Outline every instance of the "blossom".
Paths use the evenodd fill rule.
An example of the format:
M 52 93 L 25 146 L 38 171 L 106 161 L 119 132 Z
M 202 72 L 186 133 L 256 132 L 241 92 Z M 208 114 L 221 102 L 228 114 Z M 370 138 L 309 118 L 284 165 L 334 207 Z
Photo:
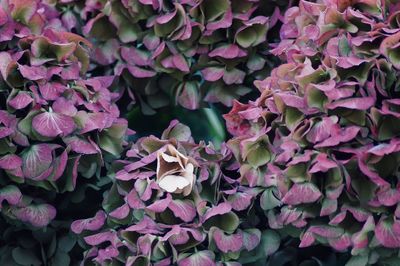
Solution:
M 193 189 L 193 185 L 195 181 L 194 169 L 194 165 L 191 161 L 191 159 L 185 156 L 181 153 L 173 146 L 169 144 L 166 148 L 166 151 L 159 151 L 157 155 L 157 182 L 160 187 L 164 190 L 170 193 L 181 193 L 185 196 L 189 195 Z

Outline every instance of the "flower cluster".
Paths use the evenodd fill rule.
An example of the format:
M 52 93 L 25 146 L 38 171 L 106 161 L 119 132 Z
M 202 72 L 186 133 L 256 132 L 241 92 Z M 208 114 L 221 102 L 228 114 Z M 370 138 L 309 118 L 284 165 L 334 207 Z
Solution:
M 398 47 L 399 35 L 399 5 L 388 1 L 347 1 L 335 0 L 307 1 L 301 0 L 298 6 L 289 8 L 284 15 L 284 23 L 280 33 L 282 40 L 272 53 L 287 61 L 272 71 L 270 77 L 254 82 L 261 94 L 257 100 L 245 104 L 235 103 L 231 112 L 225 115 L 228 131 L 235 137 L 227 142 L 240 164 L 241 183 L 250 187 L 264 187 L 259 205 L 264 209 L 270 227 L 282 232 L 290 231 L 292 235 L 301 239 L 300 247 L 307 247 L 316 243 L 326 244 L 339 251 L 351 250 L 353 265 L 364 265 L 396 259 L 400 241 L 400 201 L 398 165 L 400 156 L 398 83 L 395 78 L 399 75 Z
M 89 67 L 89 52 L 92 46 L 87 40 L 80 36 L 67 31 L 68 27 L 57 10 L 53 6 L 37 1 L 11 1 L 0 1 L 0 28 L 2 32 L 0 42 L 0 178 L 0 213 L 10 225 L 10 231 L 15 225 L 39 228 L 45 227 L 56 218 L 59 207 L 64 210 L 71 200 L 76 203 L 83 200 L 82 194 L 89 187 L 96 188 L 102 169 L 115 159 L 119 157 L 127 130 L 127 121 L 121 118 L 115 103 L 119 95 L 108 90 L 114 80 L 114 76 L 87 77 L 86 72 Z M 8 251 L 3 251 L 1 255 L 7 257 Z M 56 202 L 66 201 L 56 206 Z
M 127 90 L 133 101 L 140 101 L 143 112 L 154 113 L 154 109 L 167 105 L 171 101 L 189 109 L 199 109 L 203 99 L 209 102 L 221 102 L 229 107 L 233 100 L 251 91 L 253 79 L 264 78 L 268 74 L 269 66 L 274 59 L 270 56 L 270 43 L 277 41 L 278 35 L 267 34 L 270 29 L 278 29 L 282 16 L 283 8 L 287 7 L 290 1 L 227 0 L 151 1 L 142 0 L 126 1 L 107 0 L 109 1 L 85 1 L 84 5 L 74 5 L 73 11 L 78 14 L 76 20 L 83 20 L 82 34 L 95 43 L 96 47 L 91 56 L 98 66 L 98 70 L 120 77 L 120 87 Z
M 126 158 L 118 161 L 110 175 L 114 181 L 103 202 L 103 210 L 98 211 L 93 218 L 78 220 L 72 223 L 71 228 L 73 232 L 84 235 L 84 241 L 90 248 L 85 254 L 85 260 L 91 260 L 103 265 L 118 260 L 129 265 L 140 263 L 155 265 L 216 265 L 217 262 L 226 265 L 238 265 L 237 261 L 255 262 L 264 259 L 279 247 L 279 235 L 261 225 L 256 225 L 260 222 L 242 215 L 254 211 L 251 204 L 260 190 L 238 186 L 234 180 L 223 173 L 225 168 L 231 164 L 231 153 L 224 146 L 219 153 L 209 144 L 193 142 L 189 128 L 173 120 L 160 139 L 152 136 L 139 139 L 126 153 Z

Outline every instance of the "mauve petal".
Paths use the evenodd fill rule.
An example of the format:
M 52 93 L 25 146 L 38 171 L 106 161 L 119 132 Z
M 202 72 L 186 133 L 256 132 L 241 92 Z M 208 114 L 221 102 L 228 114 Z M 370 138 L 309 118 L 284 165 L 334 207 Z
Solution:
M 84 237 L 85 242 L 90 245 L 93 246 L 95 246 L 101 244 L 105 242 L 110 242 L 114 247 L 118 241 L 118 237 L 116 233 L 117 232 L 109 231 L 104 231 L 106 232 L 101 232 L 94 235 L 89 235 L 91 236 Z
M 13 154 L 9 154 L 0 158 L 0 168 L 7 170 L 10 170 L 15 169 L 22 166 L 22 159 L 18 156 Z
M 18 209 L 13 210 L 13 214 L 19 219 L 24 222 L 28 222 L 34 226 L 37 227 L 44 227 L 46 226 L 55 218 L 56 214 L 56 209 L 52 206 L 48 204 L 38 204 L 36 205 L 30 205 L 26 207 L 16 208 Z
M 218 67 L 209 67 L 202 70 L 201 71 L 202 75 L 203 75 L 205 80 L 212 82 L 216 81 L 223 77 L 225 71 L 224 68 Z
M 300 248 L 303 248 L 311 246 L 315 241 L 315 238 L 312 233 L 307 232 L 301 237 L 301 241 L 299 245 Z
M 126 197 L 126 201 L 131 208 L 134 209 L 141 209 L 145 207 L 145 205 L 140 199 L 137 192 L 135 190 L 131 190 L 127 196 Z
M 25 177 L 30 178 L 36 178 L 46 172 L 50 167 L 53 161 L 52 153 L 53 149 L 47 144 L 38 144 L 32 146 L 25 150 L 22 154 L 22 170 Z
M 173 200 L 169 203 L 168 207 L 174 214 L 177 217 L 181 219 L 185 222 L 191 222 L 196 216 L 196 209 L 192 201 L 186 200 Z
M 123 204 L 123 205 L 117 208 L 111 212 L 109 213 L 109 217 L 110 216 L 117 219 L 122 219 L 126 218 L 129 214 L 130 212 L 130 208 L 128 204 Z
M 346 250 L 346 249 L 352 245 L 351 237 L 347 233 L 337 238 L 332 239 L 328 239 L 329 245 L 335 249 L 335 250 L 342 251 Z
M 0 127 L 0 139 L 3 138 L 4 138 L 13 134 L 14 132 L 14 130 L 10 128 L 4 127 Z
M 306 203 L 311 203 L 317 201 L 322 195 L 322 194 L 316 186 L 312 183 L 300 183 L 302 184 L 295 183 L 290 189 L 284 196 L 281 201 L 287 204 L 292 205 L 296 205 Z
M 134 77 L 141 78 L 147 78 L 152 77 L 156 75 L 156 72 L 152 70 L 147 70 L 136 66 L 132 66 L 130 65 L 126 67 L 128 68 L 128 70 Z
M 18 65 L 18 68 L 20 72 L 23 77 L 29 80 L 34 80 L 34 81 L 47 78 L 47 71 L 45 67 L 41 66 L 32 66 Z
M 326 172 L 330 169 L 338 167 L 337 163 L 333 161 L 330 159 L 328 159 L 327 154 L 323 153 L 319 153 L 315 159 L 315 163 L 314 164 L 309 171 L 309 173 Z
M 55 100 L 60 97 L 60 96 L 67 88 L 63 85 L 60 83 L 56 82 L 50 83 L 48 82 L 44 84 L 39 84 L 39 87 L 40 93 L 45 100 Z
M 178 261 L 178 266 L 216 266 L 215 260 L 214 262 L 215 257 L 214 253 L 208 250 L 204 250 L 195 253 L 186 258 L 182 259 Z
M 388 190 L 383 190 L 378 192 L 377 195 L 378 201 L 384 206 L 391 206 L 396 205 L 399 201 L 400 203 L 400 192 L 396 189 L 386 189 Z
M 163 212 L 168 208 L 171 203 L 172 199 L 170 195 L 171 194 L 167 194 L 167 197 L 164 199 L 158 200 L 147 207 L 147 209 L 157 213 Z
M 85 230 L 91 231 L 95 231 L 99 229 L 103 226 L 106 219 L 106 214 L 102 211 L 98 211 L 93 218 L 83 219 L 74 221 L 71 225 L 71 229 L 75 234 L 79 234 L 83 232 Z
M 223 58 L 230 59 L 236 58 L 238 57 L 240 48 L 237 45 L 233 44 L 228 44 L 219 47 L 211 51 L 208 55 L 211 57 L 216 57 L 218 56 Z
M 33 102 L 33 100 L 29 93 L 25 92 L 19 92 L 15 97 L 8 101 L 8 104 L 15 109 L 22 109 L 29 105 L 29 104 Z
M 228 203 L 224 202 L 225 203 L 221 203 L 207 210 L 206 212 L 201 218 L 202 223 L 203 223 L 210 218 L 217 215 L 222 215 L 228 213 L 232 210 L 232 206 Z
M 40 114 L 35 116 L 32 120 L 32 127 L 41 135 L 47 137 L 55 137 L 59 135 L 66 136 L 73 132 L 75 129 L 75 124 L 74 120 L 70 117 L 66 115 L 53 112 L 44 112 Z
M 393 229 L 393 223 L 390 218 L 386 218 L 386 220 L 383 216 L 377 224 L 375 230 L 375 235 L 380 244 L 381 244 L 385 247 L 390 248 L 399 248 L 400 246 L 400 234 L 396 233 Z
M 156 22 L 159 24 L 163 24 L 167 23 L 172 19 L 174 18 L 177 12 L 177 10 L 176 8 L 173 12 L 160 16 L 156 18 Z
M 16 205 L 20 202 L 22 198 L 22 194 L 20 190 L 16 186 L 12 185 L 8 185 L 0 189 L 0 209 L 1 211 L 3 201 L 6 200 L 8 204 L 12 205 Z
M 236 252 L 240 250 L 243 244 L 243 236 L 241 232 L 235 234 L 227 235 L 221 230 L 220 229 L 215 227 L 215 230 L 212 231 L 212 236 L 215 243 L 219 250 L 220 250 L 225 253 L 232 252 Z
M 93 144 L 86 140 L 78 137 L 77 136 L 73 136 L 71 137 L 65 138 L 63 139 L 65 143 L 71 147 L 71 150 L 77 153 L 82 154 L 96 154 L 99 152 L 98 150 Z
M 67 116 L 72 117 L 76 115 L 78 111 L 73 102 L 62 97 L 60 97 L 53 103 L 52 107 L 54 112 L 57 113 L 67 115 Z
M 375 105 L 375 99 L 372 97 L 365 97 L 363 98 L 349 98 L 344 100 L 336 101 L 327 105 L 327 108 L 332 109 L 334 109 L 340 107 L 351 109 L 362 110 L 366 110 Z

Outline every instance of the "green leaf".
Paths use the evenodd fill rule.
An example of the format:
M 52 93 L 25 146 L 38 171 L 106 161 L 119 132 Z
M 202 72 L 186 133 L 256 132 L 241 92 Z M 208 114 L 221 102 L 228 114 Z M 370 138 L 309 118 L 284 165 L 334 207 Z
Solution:
M 291 128 L 297 125 L 303 117 L 303 113 L 298 110 L 295 108 L 290 107 L 286 107 L 285 118 L 285 123 L 289 126 L 287 127 Z
M 66 236 L 61 237 L 58 243 L 58 249 L 67 253 L 73 248 L 76 242 L 76 239 L 72 236 L 70 234 L 64 235 Z
M 310 89 L 308 92 L 308 105 L 311 107 L 315 107 L 321 109 L 323 109 L 324 105 L 328 100 L 328 99 L 325 94 L 321 91 L 317 89 Z
M 262 233 L 261 240 L 261 245 L 263 250 L 267 256 L 268 256 L 276 252 L 278 249 L 280 245 L 280 238 L 279 234 L 274 231 L 270 230 L 266 230 Z
M 368 256 L 352 256 L 349 261 L 344 265 L 347 266 L 363 266 L 367 265 L 368 261 Z
M 256 149 L 249 153 L 248 157 L 247 158 L 249 163 L 255 168 L 257 168 L 264 165 L 268 162 L 269 162 L 271 158 L 271 154 L 267 148 L 265 147 L 260 146 L 256 148 Z
M 272 209 L 281 205 L 281 203 L 277 196 L 278 191 L 276 187 L 269 187 L 271 188 L 267 188 L 263 193 L 260 198 L 260 205 L 262 209 L 267 211 L 268 210 Z
M 225 13 L 228 9 L 230 5 L 230 1 L 228 0 L 204 0 L 201 5 L 206 19 L 207 21 L 211 21 L 216 19 Z
M 32 250 L 25 249 L 19 248 L 21 247 L 17 247 L 12 250 L 12 256 L 15 261 L 16 262 L 21 265 L 31 266 L 42 265 L 42 263 L 41 262 L 33 252 Z
M 55 266 L 59 266 L 70 265 L 70 258 L 68 254 L 64 252 L 58 250 L 53 259 L 53 263 L 51 265 Z
M 215 226 L 221 229 L 226 232 L 233 232 L 239 225 L 239 220 L 238 216 L 234 213 L 230 212 L 222 215 L 217 215 L 209 219 L 203 224 L 205 228 L 209 229 L 213 226 Z
M 340 55 L 345 57 L 350 55 L 351 51 L 351 46 L 350 46 L 348 41 L 346 37 L 343 34 L 343 37 L 339 39 L 338 47 Z

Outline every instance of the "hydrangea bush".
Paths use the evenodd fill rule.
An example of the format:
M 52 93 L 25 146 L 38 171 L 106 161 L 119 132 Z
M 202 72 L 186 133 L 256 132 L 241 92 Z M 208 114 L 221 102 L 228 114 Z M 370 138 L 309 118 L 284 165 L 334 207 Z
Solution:
M 73 244 L 62 247 L 64 242 L 60 242 L 60 250 L 56 249 L 58 239 L 69 242 L 68 230 L 69 225 L 75 214 L 71 214 L 74 204 L 84 201 L 84 193 L 88 188 L 97 189 L 104 183 L 100 175 L 109 163 L 120 156 L 128 122 L 121 118 L 115 102 L 119 96 L 107 90 L 114 80 L 114 76 L 85 77 L 89 66 L 89 50 L 92 45 L 84 38 L 68 31 L 57 10 L 51 5 L 37 1 L 1 1 L 0 11 L 1 13 L 0 92 L 0 211 L 5 223 L 1 225 L 4 244 L 1 251 L 1 265 L 30 265 L 40 263 L 40 257 L 54 263 L 69 259 L 67 255 Z M 47 253 L 41 252 L 38 243 L 51 246 Z M 14 234 L 18 235 L 19 239 L 11 238 Z M 21 257 L 25 252 L 27 257 Z
M 398 106 L 398 27 L 398 3 L 388 1 L 326 1 L 300 1 L 299 6 L 289 8 L 285 13 L 283 26 L 280 33 L 282 40 L 272 53 L 287 61 L 273 70 L 270 77 L 254 82 L 260 92 L 259 98 L 246 104 L 236 102 L 229 114 L 225 115 L 228 130 L 234 137 L 228 143 L 240 165 L 241 183 L 250 187 L 265 187 L 259 203 L 264 210 L 271 228 L 301 239 L 300 249 L 318 243 L 328 245 L 338 251 L 351 250 L 352 257 L 348 265 L 363 265 L 379 263 L 386 265 L 395 265 L 399 263 L 398 250 L 400 246 L 398 162 L 399 155 Z
M 139 101 L 143 112 L 154 115 L 156 109 L 167 105 L 171 102 L 192 110 L 201 107 L 203 99 L 208 102 L 220 102 L 230 107 L 232 100 L 250 92 L 254 79 L 266 77 L 275 59 L 270 56 L 270 43 L 278 40 L 278 31 L 283 10 L 290 4 L 288 0 L 258 1 L 249 0 L 155 1 L 138 0 L 130 1 L 121 1 L 110 0 L 106 1 L 72 1 L 71 15 L 76 14 L 74 27 L 95 43 L 96 47 L 90 56 L 97 65 L 94 71 L 120 76 L 119 90 L 125 90 L 132 102 Z M 84 21 L 79 25 L 78 20 Z
M 400 4 L 394 0 L 271 0 L 181 0 L 177 1 L 121 0 L 45 0 L 0 0 L 0 265 L 176 265 L 180 266 L 297 265 L 400 265 L 400 196 L 398 178 L 398 166 L 400 158 L 399 85 L 397 78 L 400 68 Z M 152 120 L 140 120 L 126 112 L 135 104 L 143 113 L 165 118 L 162 107 L 176 104 L 192 111 L 206 106 L 204 102 L 217 103 L 213 108 L 223 112 L 226 106 L 233 108 L 224 117 L 231 138 L 217 146 L 194 137 L 189 127 L 174 120 L 161 134 L 139 133 L 128 129 L 128 117 L 133 128 Z M 219 123 L 213 112 L 212 123 Z

